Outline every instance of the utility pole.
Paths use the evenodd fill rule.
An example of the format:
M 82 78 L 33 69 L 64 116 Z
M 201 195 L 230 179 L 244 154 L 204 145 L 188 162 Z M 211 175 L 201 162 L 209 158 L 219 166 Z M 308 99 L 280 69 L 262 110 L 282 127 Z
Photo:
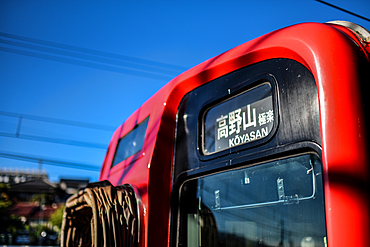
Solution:
M 40 175 L 41 174 L 42 164 L 42 159 L 39 159 L 38 164 L 38 174 Z
M 17 129 L 16 133 L 16 137 L 19 137 L 21 128 L 22 120 L 22 115 L 20 115 L 19 118 Z

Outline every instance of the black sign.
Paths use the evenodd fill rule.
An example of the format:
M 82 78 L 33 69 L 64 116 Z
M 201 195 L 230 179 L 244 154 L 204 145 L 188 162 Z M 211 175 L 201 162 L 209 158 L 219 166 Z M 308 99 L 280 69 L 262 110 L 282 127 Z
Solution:
M 273 127 L 274 119 L 271 85 L 268 83 L 264 83 L 264 84 L 249 90 L 217 105 L 209 110 L 206 114 L 205 118 L 204 141 L 204 145 L 203 150 L 205 154 L 209 154 L 243 144 L 264 138 L 270 133 Z

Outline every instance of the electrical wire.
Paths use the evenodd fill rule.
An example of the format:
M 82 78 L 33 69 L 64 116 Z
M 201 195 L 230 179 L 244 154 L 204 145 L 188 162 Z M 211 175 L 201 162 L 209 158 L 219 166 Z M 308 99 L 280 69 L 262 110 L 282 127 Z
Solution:
M 100 170 L 100 166 L 93 165 L 89 164 L 79 163 L 67 161 L 52 159 L 51 158 L 39 157 L 29 155 L 12 153 L 1 151 L 0 152 L 0 157 L 10 159 L 19 160 L 28 162 L 39 163 L 55 166 L 71 168 L 78 169 L 94 171 L 99 172 Z
M 0 31 L 0 36 L 24 41 L 43 45 L 57 48 L 66 50 L 75 51 L 81 53 L 91 54 L 91 55 L 111 58 L 119 60 L 125 60 L 131 62 L 129 63 L 144 64 L 149 66 L 158 67 L 162 67 L 174 70 L 181 71 L 187 69 L 186 67 L 165 63 L 144 59 L 138 58 L 122 55 L 106 52 L 96 50 L 80 47 L 54 42 L 38 39 L 32 38 L 1 32 Z
M 56 48 L 48 47 L 20 42 L 10 40 L 0 39 L 0 43 L 19 47 L 24 48 L 35 50 L 43 52 L 51 53 L 68 57 L 71 57 L 79 59 L 88 60 L 101 63 L 107 64 L 113 66 L 117 66 L 124 67 L 128 69 L 145 71 L 149 71 L 154 73 L 158 73 L 167 74 L 173 76 L 174 74 L 174 70 L 168 68 L 156 67 L 144 64 L 138 64 L 127 61 L 117 60 L 112 58 L 102 57 L 94 55 L 65 50 L 61 50 Z
M 153 79 L 167 81 L 171 79 L 179 73 L 187 69 L 187 68 L 180 66 L 163 63 L 142 59 L 89 49 L 42 40 L 36 39 L 0 32 L 0 36 L 6 39 L 0 39 L 0 43 L 7 45 L 12 47 L 0 47 L 0 51 L 8 52 L 22 55 L 44 59 L 71 64 L 109 71 L 121 73 Z M 14 47 L 25 49 L 28 50 L 14 49 Z
M 76 121 L 62 119 L 54 118 L 39 116 L 28 114 L 22 114 L 11 112 L 4 111 L 0 111 L 0 115 L 11 117 L 18 118 L 33 120 L 43 122 L 55 123 L 58 124 L 67 125 L 79 127 L 86 128 L 101 130 L 108 131 L 113 131 L 117 128 L 116 127 L 107 125 L 104 125 L 91 123 Z
M 87 61 L 79 60 L 63 57 L 59 57 L 46 54 L 32 52 L 3 47 L 0 47 L 0 51 L 4 51 L 6 52 L 38 58 L 70 64 L 75 65 L 96 69 L 126 74 L 136 76 L 143 77 L 151 79 L 169 81 L 172 77 L 140 71 L 123 68 L 110 65 L 96 63 Z
M 349 14 L 370 22 L 370 19 L 363 16 L 357 14 L 353 12 L 349 11 L 345 9 L 329 3 L 325 1 L 319 0 L 314 0 L 316 1 L 324 4 L 331 7 L 339 10 Z
M 60 144 L 76 146 L 91 148 L 106 149 L 107 149 L 108 145 L 109 144 L 104 144 L 88 142 L 79 141 L 66 139 L 47 137 L 37 136 L 31 135 L 19 134 L 15 134 L 3 132 L 0 132 L 0 136 L 5 137 L 16 138 L 29 140 L 36 141 L 46 142 Z
M 115 128 L 111 126 L 82 122 L 53 118 L 44 117 L 26 114 L 21 114 L 10 112 L 0 111 L 0 115 L 10 117 L 19 118 L 17 130 L 17 133 L 13 134 L 12 133 L 0 132 L 0 136 L 7 137 L 25 139 L 36 141 L 49 142 L 61 144 L 78 146 L 91 148 L 95 148 L 106 149 L 108 144 L 103 144 L 87 142 L 72 140 L 48 137 L 36 136 L 30 135 L 20 134 L 20 127 L 21 119 L 26 119 L 38 121 L 79 127 L 106 131 L 113 131 Z M 29 162 L 46 164 L 55 166 L 86 170 L 96 171 L 100 171 L 100 166 L 96 166 L 87 164 L 65 161 L 49 158 L 36 157 L 30 155 L 2 152 L 0 150 L 0 157 L 9 159 L 20 160 Z
M 116 128 L 111 126 L 82 122 L 66 120 L 61 119 L 44 117 L 26 114 L 21 114 L 10 112 L 0 111 L 0 115 L 17 118 L 19 119 L 16 133 L 9 133 L 0 131 L 0 136 L 4 137 L 25 139 L 28 140 L 47 142 L 61 144 L 78 146 L 82 147 L 95 148 L 106 149 L 108 145 L 99 143 L 87 142 L 75 140 L 66 139 L 50 137 L 33 135 L 25 134 L 21 134 L 21 128 L 22 120 L 25 119 L 37 121 L 42 122 L 46 122 L 54 124 L 59 124 L 77 127 L 82 128 L 86 128 L 99 130 L 112 132 Z

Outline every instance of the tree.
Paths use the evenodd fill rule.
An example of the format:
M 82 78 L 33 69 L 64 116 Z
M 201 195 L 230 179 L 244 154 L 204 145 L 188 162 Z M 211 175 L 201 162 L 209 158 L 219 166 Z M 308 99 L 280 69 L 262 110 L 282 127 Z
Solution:
M 11 201 L 9 199 L 8 193 L 9 189 L 9 185 L 1 183 L 0 184 L 0 213 L 2 214 L 6 212 L 9 208 L 11 205 Z
M 9 185 L 0 183 L 0 221 L 3 222 L 8 222 L 9 220 L 9 216 L 7 213 L 12 204 L 11 200 L 9 200 L 8 192 L 9 188 Z M 0 231 L 7 227 L 5 224 L 1 224 L 0 229 Z
M 57 209 L 50 217 L 49 222 L 54 226 L 58 227 L 59 231 L 61 229 L 63 218 L 64 211 L 65 205 L 63 205 L 63 206 Z
M 17 230 L 22 228 L 24 226 L 19 218 L 19 217 L 13 215 L 9 215 L 8 211 L 12 205 L 12 201 L 10 200 L 9 193 L 9 185 L 7 184 L 0 183 L 0 223 L 1 221 L 0 228 L 0 232 L 6 232 L 4 231 L 10 232 L 14 235 L 16 234 Z

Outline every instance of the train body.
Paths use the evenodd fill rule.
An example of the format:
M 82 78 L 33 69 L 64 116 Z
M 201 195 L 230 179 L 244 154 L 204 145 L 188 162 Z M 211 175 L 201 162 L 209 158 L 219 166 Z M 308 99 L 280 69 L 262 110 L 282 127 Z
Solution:
M 135 219 L 135 229 L 130 229 L 133 246 L 307 246 L 370 246 L 369 202 L 369 106 L 368 83 L 370 79 L 370 33 L 355 24 L 343 22 L 328 23 L 303 23 L 281 29 L 255 39 L 208 60 L 192 68 L 173 79 L 149 99 L 127 119 L 113 134 L 101 171 L 100 180 L 109 182 L 107 186 L 128 188 L 135 206 L 131 213 Z

